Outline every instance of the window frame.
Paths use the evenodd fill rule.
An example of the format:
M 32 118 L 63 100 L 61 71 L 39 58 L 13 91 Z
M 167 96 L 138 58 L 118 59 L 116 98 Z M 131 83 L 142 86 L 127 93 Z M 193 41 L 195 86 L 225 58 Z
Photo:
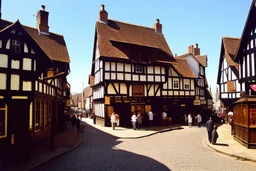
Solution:
M 173 89 L 179 89 L 179 80 L 173 80 Z M 177 82 L 177 87 L 175 87 L 176 84 L 175 83 Z
M 144 66 L 140 65 L 135 65 L 134 71 L 136 72 L 134 73 L 140 73 L 141 74 L 142 73 L 143 75 L 144 71 Z
M 7 136 L 7 123 L 8 125 L 7 116 L 7 106 L 4 102 L 0 102 L 2 103 L 6 106 L 4 108 L 0 108 L 0 111 L 5 111 L 4 114 L 4 118 L 5 116 L 4 121 L 4 134 L 2 135 L 0 135 L 0 140 L 2 138 L 6 138 Z
M 21 41 L 13 39 L 11 42 L 11 51 L 14 53 L 20 53 L 21 51 Z
M 184 83 L 184 90 L 190 90 L 190 84 L 188 83 Z M 188 88 L 185 87 L 188 86 Z

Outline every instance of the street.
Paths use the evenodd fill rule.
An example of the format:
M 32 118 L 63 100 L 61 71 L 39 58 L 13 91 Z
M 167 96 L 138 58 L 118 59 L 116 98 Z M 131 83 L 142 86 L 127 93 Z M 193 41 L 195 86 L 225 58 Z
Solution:
M 191 170 L 196 171 L 200 170 L 205 171 L 222 171 L 220 170 L 226 171 L 230 170 L 235 171 L 253 171 L 256 167 L 256 163 L 246 161 L 242 161 L 235 158 L 223 155 L 212 150 L 205 145 L 202 140 L 205 135 L 206 131 L 204 127 L 200 128 L 194 127 L 190 128 L 186 127 L 183 129 L 156 134 L 148 137 L 136 139 L 119 139 L 98 130 L 90 126 L 86 126 L 84 134 L 86 140 L 76 149 L 42 165 L 39 167 L 32 170 L 37 171 L 53 171 L 98 170 L 163 170 L 184 171 Z

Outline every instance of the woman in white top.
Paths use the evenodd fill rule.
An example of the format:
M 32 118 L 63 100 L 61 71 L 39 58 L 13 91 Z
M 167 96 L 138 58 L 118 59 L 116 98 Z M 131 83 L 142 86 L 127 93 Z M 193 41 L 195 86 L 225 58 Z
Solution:
M 134 130 L 136 130 L 136 122 L 137 118 L 135 114 L 133 114 L 131 118 L 132 125 Z
M 190 113 L 188 116 L 188 124 L 190 128 L 192 124 L 192 117 Z
M 113 112 L 110 118 L 111 120 L 111 122 L 113 130 L 115 130 L 116 122 L 116 120 L 115 113 Z

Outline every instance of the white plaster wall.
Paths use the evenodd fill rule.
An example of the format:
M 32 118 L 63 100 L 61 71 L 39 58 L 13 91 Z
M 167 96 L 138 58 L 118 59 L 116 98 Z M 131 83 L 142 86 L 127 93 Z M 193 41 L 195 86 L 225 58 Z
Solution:
M 125 74 L 125 79 L 126 81 L 130 81 L 131 79 L 131 74 Z
M 2 48 L 2 40 L 0 40 L 0 48 Z
M 23 58 L 23 70 L 26 70 L 31 71 L 32 69 L 32 62 L 31 58 Z
M 161 77 L 158 75 L 155 76 L 155 81 L 158 82 L 162 81 L 161 80 Z
M 105 71 L 110 71 L 110 62 L 105 62 Z
M 22 84 L 23 90 L 24 91 L 31 91 L 32 89 L 32 82 L 30 81 L 23 81 L 23 86 Z
M 146 81 L 146 75 L 140 75 L 140 81 Z
M 155 66 L 155 72 L 156 74 L 160 74 L 160 69 L 162 69 L 158 66 Z
M 199 65 L 197 61 L 196 62 L 196 58 L 195 60 L 192 55 L 188 55 L 186 59 L 189 66 L 195 75 L 197 76 L 199 72 Z
M 148 69 L 148 74 L 153 74 L 153 70 L 154 70 L 153 66 L 149 66 L 147 67 Z
M 6 45 L 6 49 L 10 49 L 10 39 L 9 39 Z
M 11 74 L 11 90 L 19 90 L 20 76 L 19 75 Z
M 0 67 L 5 68 L 9 67 L 8 66 L 8 56 L 5 54 L 0 54 Z
M 107 88 L 107 94 L 115 94 L 115 92 L 114 88 L 112 84 L 109 84 Z
M 117 63 L 117 71 L 123 71 L 124 70 L 123 65 L 123 63 Z
M 225 56 L 223 56 L 224 59 L 222 65 L 223 65 L 223 69 L 226 69 L 228 66 Z
M 252 76 L 255 76 L 255 66 L 254 63 L 255 65 L 255 60 L 254 53 L 252 53 L 251 56 L 252 70 Z
M 131 72 L 131 65 L 129 64 L 125 64 L 125 71 L 127 72 Z
M 138 81 L 139 80 L 139 76 L 137 75 L 133 75 L 133 81 Z
M 20 65 L 20 61 L 18 60 L 12 60 L 11 63 L 11 68 L 14 69 L 19 69 Z
M 34 71 L 36 71 L 36 60 L 34 60 Z
M 116 66 L 115 68 L 116 63 L 112 62 L 111 65 L 111 71 L 116 71 Z
M 2 90 L 6 90 L 6 74 L 4 73 L 0 73 L 0 89 Z
M 120 93 L 123 94 L 127 94 L 127 89 L 125 84 L 123 83 L 121 83 L 120 86 Z
M 111 78 L 112 80 L 116 80 L 116 74 L 115 73 L 111 73 Z
M 154 86 L 153 84 L 150 88 L 149 92 L 149 96 L 154 96 Z M 146 90 L 146 89 L 145 88 L 145 90 Z
M 110 73 L 105 73 L 105 79 L 108 80 L 110 79 Z
M 148 81 L 153 81 L 154 80 L 153 77 L 154 79 L 153 75 L 148 75 Z
M 27 53 L 28 53 L 28 48 L 26 43 L 24 43 L 24 52 Z
M 123 80 L 123 73 L 117 73 L 117 79 L 119 80 Z

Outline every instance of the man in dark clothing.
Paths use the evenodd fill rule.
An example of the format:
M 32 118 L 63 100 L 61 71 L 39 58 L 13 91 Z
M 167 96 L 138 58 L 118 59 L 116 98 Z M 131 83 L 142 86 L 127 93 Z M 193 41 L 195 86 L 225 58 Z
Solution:
M 77 131 L 79 134 L 80 130 L 80 120 L 78 115 L 76 119 L 76 125 Z
M 208 134 L 208 139 L 210 143 L 212 140 L 212 133 L 214 125 L 214 124 L 211 117 L 210 117 L 206 124 L 206 126 Z
M 76 123 L 76 116 L 73 114 L 71 118 L 72 127 L 74 127 Z

